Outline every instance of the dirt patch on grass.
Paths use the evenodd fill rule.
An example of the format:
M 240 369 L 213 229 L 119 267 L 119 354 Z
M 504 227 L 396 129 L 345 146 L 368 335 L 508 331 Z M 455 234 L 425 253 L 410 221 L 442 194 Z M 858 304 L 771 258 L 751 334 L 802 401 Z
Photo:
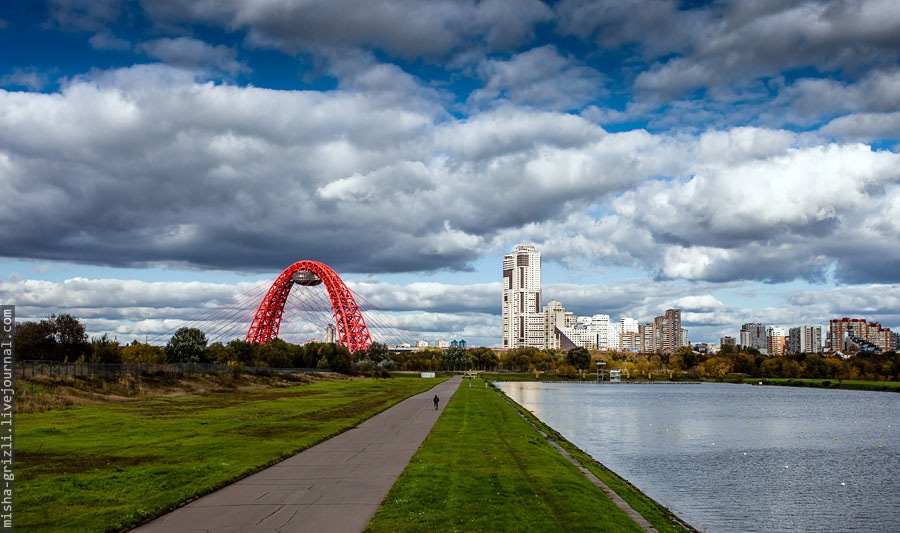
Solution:
M 222 374 L 211 373 L 177 376 L 119 377 L 114 378 L 88 377 L 69 378 L 38 376 L 27 378 L 16 378 L 16 412 L 21 413 L 34 413 L 79 406 L 128 402 L 137 399 L 216 395 L 226 397 L 229 393 L 259 390 L 277 389 L 266 393 L 278 397 L 278 389 L 322 381 L 341 381 L 353 378 L 334 373 L 274 374 L 268 375 L 238 374 L 228 373 Z M 304 393 L 282 392 L 285 397 L 295 397 Z M 318 391 L 309 391 L 308 395 L 320 394 Z
M 57 454 L 57 453 L 16 451 L 16 458 L 17 468 L 34 475 L 45 474 L 72 474 L 81 473 L 97 469 L 103 469 L 107 468 L 118 469 L 135 466 L 145 463 L 158 462 L 160 458 L 156 456 L 130 456 Z
M 304 420 L 309 421 L 330 421 L 343 418 L 351 418 L 356 416 L 362 412 L 371 412 L 384 405 L 385 401 L 376 399 L 366 402 L 354 403 L 334 408 L 316 411 L 310 413 L 304 416 Z

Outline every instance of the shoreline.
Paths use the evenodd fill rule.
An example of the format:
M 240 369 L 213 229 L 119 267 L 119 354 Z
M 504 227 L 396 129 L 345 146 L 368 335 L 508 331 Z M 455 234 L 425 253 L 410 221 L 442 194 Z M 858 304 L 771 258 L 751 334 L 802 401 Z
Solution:
M 628 480 L 611 470 L 567 439 L 551 426 L 541 420 L 531 412 L 511 398 L 492 381 L 487 384 L 497 393 L 523 418 L 564 456 L 599 487 L 621 508 L 630 514 L 634 513 L 637 517 L 631 516 L 638 525 L 649 531 L 656 531 L 625 497 L 602 480 L 594 470 L 601 469 L 603 473 L 614 478 L 645 500 L 664 512 L 665 516 L 675 524 L 687 531 L 694 533 L 700 533 L 700 531 L 666 507 L 646 494 Z M 545 383 L 571 383 L 562 381 L 554 382 L 549 381 Z M 681 382 L 699 384 L 700 382 Z M 580 455 L 585 461 L 576 457 Z M 630 500 L 634 495 L 628 495 Z

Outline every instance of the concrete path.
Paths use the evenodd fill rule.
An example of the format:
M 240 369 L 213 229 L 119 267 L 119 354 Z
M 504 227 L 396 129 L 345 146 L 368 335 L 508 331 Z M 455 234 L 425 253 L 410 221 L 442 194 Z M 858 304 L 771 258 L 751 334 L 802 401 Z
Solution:
M 359 532 L 364 529 L 399 476 L 431 430 L 444 406 L 459 386 L 462 377 L 456 376 L 426 392 L 414 396 L 362 423 L 358 426 L 269 468 L 195 501 L 134 530 L 138 532 L 303 532 Z M 436 393 L 441 399 L 440 409 L 435 411 L 432 400 Z

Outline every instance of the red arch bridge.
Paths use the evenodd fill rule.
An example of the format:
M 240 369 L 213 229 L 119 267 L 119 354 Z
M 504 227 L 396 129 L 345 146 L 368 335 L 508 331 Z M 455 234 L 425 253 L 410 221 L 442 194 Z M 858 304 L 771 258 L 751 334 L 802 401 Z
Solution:
M 414 344 L 416 338 L 415 334 L 399 326 L 395 317 L 380 311 L 358 294 L 352 291 L 330 267 L 320 262 L 302 259 L 289 266 L 272 282 L 267 281 L 254 287 L 224 304 L 219 305 L 179 326 L 195 327 L 205 333 L 210 343 L 218 342 L 227 343 L 241 336 L 247 342 L 264 343 L 276 337 L 297 343 L 315 340 L 340 343 L 353 352 L 366 349 L 374 342 L 392 345 Z M 164 344 L 166 337 L 157 339 Z
M 278 336 L 286 301 L 291 290 L 294 285 L 309 287 L 324 284 L 329 296 L 335 323 L 338 343 L 344 345 L 352 352 L 366 349 L 373 341 L 360 308 L 350 290 L 333 270 L 323 263 L 302 259 L 284 270 L 271 286 L 258 307 L 255 315 L 245 337 L 248 342 L 263 343 Z

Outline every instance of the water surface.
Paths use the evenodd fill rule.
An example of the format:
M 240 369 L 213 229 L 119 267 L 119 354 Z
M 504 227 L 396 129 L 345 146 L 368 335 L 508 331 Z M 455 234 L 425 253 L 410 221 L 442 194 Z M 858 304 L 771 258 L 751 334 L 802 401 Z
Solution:
M 900 491 L 896 489 L 900 475 L 900 394 L 892 393 L 703 383 L 681 385 L 499 383 L 503 391 L 586 452 L 699 529 L 710 532 L 743 531 L 819 532 L 824 531 L 900 531 Z

